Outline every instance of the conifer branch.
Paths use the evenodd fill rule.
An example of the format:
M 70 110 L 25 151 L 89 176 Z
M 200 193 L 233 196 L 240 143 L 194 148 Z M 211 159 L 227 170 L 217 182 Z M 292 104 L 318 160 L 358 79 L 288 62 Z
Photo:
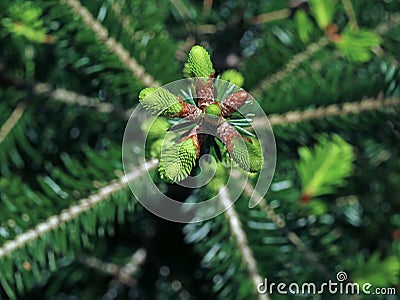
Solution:
M 383 99 L 379 98 L 371 98 L 363 100 L 359 102 L 349 102 L 342 104 L 335 104 L 324 107 L 320 107 L 313 109 L 308 109 L 304 111 L 293 111 L 281 114 L 273 114 L 268 117 L 271 125 L 273 126 L 293 124 L 300 122 L 337 116 L 343 116 L 351 114 L 358 114 L 367 111 L 373 111 L 394 108 L 400 106 L 400 98 L 396 97 L 392 97 L 385 99 Z M 261 127 L 265 126 L 265 122 L 257 120 L 253 124 L 254 127 Z
M 269 76 L 260 82 L 257 86 L 251 93 L 256 99 L 258 97 L 271 86 L 281 81 L 291 74 L 301 64 L 309 59 L 315 54 L 321 50 L 329 44 L 329 41 L 327 37 L 323 37 L 318 41 L 311 44 L 302 52 L 296 55 L 279 71 Z M 385 34 L 400 23 L 400 14 L 394 14 L 389 16 L 389 20 L 383 23 L 376 27 L 375 32 L 379 35 L 383 35 Z
M 246 186 L 244 191 L 248 196 L 252 196 L 254 192 L 254 197 L 256 197 L 256 203 L 260 203 L 259 204 L 262 210 L 263 210 L 276 226 L 279 229 L 285 234 L 287 238 L 305 257 L 325 278 L 329 279 L 334 278 L 330 274 L 328 270 L 320 261 L 317 255 L 308 248 L 296 233 L 292 231 L 287 227 L 284 219 L 277 214 L 272 207 L 268 205 L 267 201 L 256 191 L 249 181 Z
M 26 103 L 24 102 L 20 102 L 17 106 L 12 112 L 9 117 L 1 127 L 0 130 L 0 144 L 2 143 L 7 136 L 18 123 L 19 121 L 22 117 L 25 111 L 26 107 Z
M 20 234 L 16 236 L 14 240 L 8 241 L 0 247 L 0 258 L 8 255 L 17 250 L 22 248 L 29 243 L 39 238 L 45 234 L 56 230 L 66 223 L 77 218 L 79 216 L 88 211 L 89 211 L 101 203 L 107 200 L 112 195 L 126 188 L 130 182 L 136 179 L 142 175 L 148 170 L 153 169 L 157 166 L 158 160 L 151 160 L 139 168 L 109 183 L 87 198 L 79 200 L 76 204 L 64 210 L 59 214 L 51 216 L 45 221 L 39 224 L 34 228 Z
M 239 250 L 241 254 L 245 265 L 249 274 L 254 287 L 254 290 L 257 291 L 257 287 L 263 280 L 259 273 L 257 269 L 256 261 L 247 240 L 246 234 L 242 228 L 242 224 L 227 191 L 223 186 L 219 191 L 219 197 L 220 203 L 225 211 L 224 215 L 227 219 L 229 223 L 230 231 L 236 242 Z M 266 300 L 269 299 L 268 294 L 260 294 L 258 299 L 262 299 Z
M 316 42 L 311 44 L 302 52 L 297 54 L 286 64 L 284 68 L 263 80 L 257 86 L 251 93 L 255 98 L 259 97 L 261 94 L 271 86 L 281 81 L 289 75 L 301 64 L 306 61 L 315 54 L 328 45 L 329 41 L 326 37 L 322 37 L 321 39 Z
M 146 261 L 147 252 L 144 248 L 140 248 L 134 253 L 129 261 L 123 266 L 119 266 L 113 263 L 103 261 L 99 259 L 94 257 L 81 254 L 77 257 L 77 261 L 86 266 L 101 272 L 106 273 L 114 277 L 120 283 L 126 285 L 130 287 L 137 287 L 137 280 L 132 277 L 138 270 L 141 265 Z
M 92 30 L 98 39 L 102 41 L 113 54 L 116 55 L 124 66 L 131 71 L 135 78 L 136 78 L 146 86 L 160 86 L 151 75 L 147 74 L 143 66 L 140 65 L 134 58 L 130 56 L 129 52 L 118 42 L 112 37 L 110 37 L 108 31 L 100 22 L 96 20 L 86 7 L 81 4 L 79 0 L 58 0 L 62 3 L 67 4 L 73 13 L 78 16 L 82 19 L 86 26 Z

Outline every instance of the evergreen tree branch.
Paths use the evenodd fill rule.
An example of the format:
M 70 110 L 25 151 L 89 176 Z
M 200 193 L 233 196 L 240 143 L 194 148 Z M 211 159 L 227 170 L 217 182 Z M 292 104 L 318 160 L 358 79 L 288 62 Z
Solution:
M 285 125 L 312 120 L 338 116 L 343 116 L 351 114 L 358 114 L 367 111 L 381 110 L 391 108 L 398 107 L 400 104 L 400 98 L 396 97 L 391 97 L 386 99 L 378 98 L 370 98 L 357 102 L 349 102 L 342 104 L 335 104 L 324 107 L 320 107 L 313 109 L 308 109 L 304 111 L 293 111 L 282 114 L 273 114 L 268 117 L 272 126 Z M 256 120 L 253 124 L 254 127 L 261 127 L 265 126 L 264 122 Z
M 146 86 L 159 86 L 159 84 L 151 75 L 147 74 L 145 70 L 134 58 L 130 56 L 129 52 L 118 42 L 114 38 L 110 37 L 108 31 L 100 22 L 96 20 L 86 7 L 81 4 L 79 0 L 60 0 L 61 3 L 68 5 L 71 10 L 74 14 L 78 16 L 82 19 L 86 26 L 92 30 L 98 39 L 102 41 L 112 53 L 116 55 L 124 66 L 131 71 L 134 77 L 136 78 Z
M 26 103 L 24 102 L 20 102 L 10 115 L 8 119 L 5 122 L 0 129 L 0 144 L 2 143 L 7 136 L 18 123 L 18 122 L 22 117 L 25 111 L 26 107 Z
M 220 203 L 225 210 L 225 215 L 229 223 L 230 231 L 232 235 L 235 239 L 239 250 L 242 256 L 245 265 L 251 278 L 255 291 L 257 291 L 257 287 L 259 283 L 263 282 L 262 278 L 259 274 L 257 269 L 256 262 L 251 249 L 249 246 L 247 238 L 245 233 L 242 227 L 242 224 L 230 198 L 228 192 L 225 187 L 219 190 L 219 197 Z M 268 294 L 260 294 L 258 299 L 269 299 Z
M 312 250 L 307 247 L 296 233 L 292 231 L 287 227 L 284 219 L 278 215 L 272 207 L 268 205 L 267 201 L 256 191 L 249 181 L 246 186 L 244 192 L 249 196 L 255 195 L 257 204 L 259 202 L 260 207 L 280 230 L 285 234 L 287 238 L 305 257 L 325 278 L 329 279 L 334 278 L 330 274 L 328 270 L 320 261 L 318 257 Z
M 153 160 L 148 162 L 139 168 L 123 176 L 101 188 L 97 193 L 93 194 L 87 198 L 79 200 L 76 204 L 60 212 L 60 214 L 51 216 L 45 221 L 39 224 L 34 228 L 20 234 L 13 240 L 5 242 L 0 249 L 0 258 L 1 258 L 10 254 L 17 250 L 22 248 L 30 242 L 38 239 L 46 233 L 56 230 L 68 222 L 75 219 L 79 216 L 95 207 L 106 200 L 112 195 L 120 191 L 128 186 L 128 183 L 143 175 L 147 170 L 155 168 L 157 165 L 157 160 Z
M 101 272 L 106 273 L 114 277 L 118 282 L 118 283 L 126 285 L 133 288 L 137 286 L 137 280 L 132 277 L 138 270 L 143 263 L 145 262 L 147 254 L 146 249 L 140 248 L 134 253 L 129 261 L 123 266 L 119 266 L 113 263 L 103 261 L 95 257 L 89 256 L 82 254 L 77 257 L 77 261 L 86 266 Z
M 297 54 L 279 71 L 269 76 L 263 80 L 255 87 L 251 93 L 256 99 L 258 97 L 271 86 L 281 81 L 291 74 L 292 72 L 296 70 L 298 66 L 309 59 L 315 54 L 324 48 L 330 43 L 327 37 L 323 37 L 319 40 L 311 44 L 302 52 Z M 400 14 L 392 14 L 387 21 L 383 23 L 376 27 L 375 32 L 379 35 L 383 35 L 385 34 L 400 23 Z
M 311 44 L 302 52 L 297 54 L 286 64 L 284 68 L 270 76 L 260 82 L 257 86 L 251 93 L 255 98 L 259 97 L 261 94 L 271 86 L 281 81 L 289 75 L 301 64 L 309 59 L 315 54 L 328 45 L 329 41 L 326 37 L 322 37 L 321 39 L 316 42 Z

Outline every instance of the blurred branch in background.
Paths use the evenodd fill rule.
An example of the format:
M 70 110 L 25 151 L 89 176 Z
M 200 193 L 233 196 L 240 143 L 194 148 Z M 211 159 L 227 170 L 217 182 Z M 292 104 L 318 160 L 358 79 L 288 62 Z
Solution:
M 9 117 L 0 128 L 0 145 L 3 141 L 11 131 L 17 124 L 19 120 L 20 120 L 24 113 L 26 108 L 26 103 L 24 102 L 20 102 L 15 109 L 14 109 Z
M 260 96 L 264 92 L 271 86 L 283 80 L 287 77 L 293 72 L 303 63 L 308 60 L 314 55 L 329 44 L 330 41 L 328 37 L 323 37 L 316 42 L 309 44 L 306 49 L 302 52 L 294 56 L 281 70 L 274 74 L 270 75 L 266 78 L 258 83 L 258 84 L 252 91 L 252 95 L 256 98 Z M 389 16 L 388 20 L 379 25 L 374 31 L 379 35 L 384 35 L 395 26 L 400 23 L 400 14 L 394 14 Z M 398 65 L 397 61 L 389 56 L 396 66 Z M 378 46 L 379 52 L 384 53 L 382 48 Z
M 344 8 L 349 21 L 349 24 L 352 30 L 358 30 L 359 28 L 356 16 L 351 0 L 342 0 L 342 4 Z
M 256 99 L 258 97 L 271 86 L 283 80 L 299 67 L 303 63 L 312 57 L 316 53 L 328 45 L 329 41 L 326 37 L 322 37 L 320 40 L 307 46 L 306 50 L 300 53 L 295 55 L 285 66 L 285 67 L 276 73 L 269 76 L 265 79 L 258 83 L 257 87 L 252 90 L 251 93 Z
M 281 9 L 283 10 L 274 11 L 266 13 L 261 14 L 257 16 L 253 17 L 252 22 L 255 24 L 261 24 L 278 20 L 288 18 L 290 15 L 290 9 Z
M 204 16 L 209 16 L 210 12 L 211 12 L 213 3 L 213 0 L 203 0 L 203 8 L 202 12 Z
M 28 244 L 42 237 L 47 233 L 58 229 L 68 222 L 89 211 L 103 202 L 108 200 L 112 194 L 114 194 L 123 189 L 127 188 L 129 182 L 135 180 L 149 170 L 154 169 L 157 165 L 157 160 L 153 160 L 148 162 L 144 165 L 131 172 L 124 175 L 120 178 L 109 183 L 87 198 L 79 200 L 76 204 L 60 212 L 60 214 L 49 217 L 46 221 L 39 224 L 34 228 L 20 234 L 13 240 L 8 241 L 0 247 L 0 259 L 11 254 L 15 251 L 24 247 Z
M 100 102 L 100 99 L 93 98 L 60 88 L 53 89 L 49 84 L 36 82 L 37 83 L 32 83 L 32 87 L 34 95 L 48 97 L 54 100 L 64 103 L 69 104 L 73 104 L 90 107 L 94 108 L 100 112 L 107 113 L 114 111 L 114 107 L 113 107 L 112 103 Z
M 360 102 L 352 102 L 340 104 L 341 105 L 335 104 L 324 107 L 320 107 L 313 109 L 308 109 L 304 111 L 293 111 L 278 115 L 274 114 L 269 116 L 269 120 L 272 126 L 285 125 L 312 120 L 337 116 L 343 116 L 351 114 L 358 114 L 366 111 L 381 110 L 400 107 L 400 98 L 396 97 L 391 97 L 383 100 L 383 95 L 379 98 L 373 98 L 361 100 Z M 254 127 L 261 128 L 266 125 L 256 121 L 253 124 Z
M 113 276 L 118 283 L 114 282 L 111 282 L 110 285 L 114 289 L 118 289 L 120 284 L 127 285 L 132 288 L 137 287 L 137 280 L 133 277 L 138 271 L 138 270 L 145 261 L 147 253 L 144 248 L 139 248 L 141 249 L 136 250 L 129 261 L 123 266 L 119 266 L 113 263 L 103 261 L 97 258 L 82 254 L 77 255 L 77 261 L 88 267 L 92 268 L 96 270 Z
M 7 85 L 11 85 L 18 89 L 26 89 L 31 92 L 36 96 L 40 96 L 47 97 L 60 102 L 68 104 L 73 104 L 90 107 L 94 108 L 100 112 L 107 113 L 116 112 L 123 118 L 127 118 L 127 116 L 115 109 L 112 103 L 102 102 L 97 98 L 89 97 L 75 92 L 60 88 L 53 88 L 50 84 L 41 82 L 37 82 L 26 80 L 21 79 L 14 76 L 7 72 L 5 66 L 0 63 L 0 81 Z
M 277 214 L 274 210 L 267 202 L 254 188 L 249 181 L 246 186 L 244 191 L 247 196 L 251 197 L 255 197 L 255 203 L 259 203 L 261 208 L 267 215 L 270 220 L 285 234 L 287 238 L 304 256 L 315 268 L 319 272 L 327 279 L 331 279 L 335 277 L 328 270 L 320 261 L 317 255 L 305 244 L 304 244 L 299 236 L 288 228 L 284 219 Z
M 225 210 L 224 214 L 229 223 L 230 231 L 233 237 L 235 238 L 238 249 L 240 252 L 244 263 L 252 281 L 254 290 L 256 291 L 259 284 L 263 282 L 263 279 L 260 275 L 257 268 L 257 264 L 251 249 L 249 246 L 247 238 L 242 226 L 240 219 L 235 209 L 234 204 L 230 198 L 227 189 L 224 187 L 219 190 L 219 198 L 221 205 Z M 266 294 L 260 294 L 257 299 L 263 300 L 267 300 L 271 298 Z

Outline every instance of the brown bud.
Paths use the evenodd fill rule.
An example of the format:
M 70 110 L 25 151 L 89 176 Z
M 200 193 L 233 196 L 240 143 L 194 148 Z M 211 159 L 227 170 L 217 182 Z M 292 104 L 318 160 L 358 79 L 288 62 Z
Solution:
M 197 89 L 198 106 L 199 106 L 201 110 L 204 110 L 207 106 L 213 102 L 214 102 L 214 97 L 213 78 L 211 77 L 205 82 L 207 83 L 203 84 L 198 83 L 197 86 L 196 91 Z
M 201 111 L 199 108 L 184 101 L 182 99 L 180 96 L 177 96 L 177 97 L 179 101 L 183 106 L 183 109 L 176 114 L 171 117 L 187 118 L 191 120 L 195 120 L 201 113 Z
M 225 123 L 220 124 L 217 129 L 217 136 L 225 145 L 227 149 L 228 153 L 232 153 L 234 145 L 233 142 L 234 138 L 241 138 L 241 136 L 239 132 L 231 125 L 227 122 L 223 122 Z
M 229 96 L 228 97 L 220 102 L 219 103 L 223 117 L 227 117 L 229 116 L 236 111 L 244 104 L 248 97 L 248 93 L 243 90 L 241 90 Z

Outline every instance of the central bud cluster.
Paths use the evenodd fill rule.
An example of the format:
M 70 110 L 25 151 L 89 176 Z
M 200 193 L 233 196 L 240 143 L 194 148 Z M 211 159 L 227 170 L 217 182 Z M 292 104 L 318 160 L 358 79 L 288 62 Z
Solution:
M 240 134 L 238 126 L 229 122 L 234 113 L 236 120 L 243 117 L 238 111 L 248 100 L 248 93 L 231 82 L 215 79 L 211 61 L 205 49 L 199 46 L 194 46 L 189 54 L 188 62 L 185 66 L 185 71 L 191 78 L 191 91 L 194 95 L 189 99 L 183 100 L 181 96 L 173 94 L 165 88 L 146 88 L 139 94 L 139 99 L 143 107 L 151 113 L 162 116 L 170 120 L 183 119 L 194 125 L 182 133 L 163 142 L 163 150 L 160 156 L 159 170 L 161 177 L 169 181 L 178 182 L 189 176 L 192 169 L 203 152 L 207 150 L 208 140 L 216 139 L 222 142 L 224 149 L 235 162 L 244 170 L 250 172 L 257 172 L 261 170 L 263 159 L 259 143 L 255 136 L 243 128 L 241 133 L 245 132 L 249 134 Z M 221 81 L 226 83 L 221 87 Z

